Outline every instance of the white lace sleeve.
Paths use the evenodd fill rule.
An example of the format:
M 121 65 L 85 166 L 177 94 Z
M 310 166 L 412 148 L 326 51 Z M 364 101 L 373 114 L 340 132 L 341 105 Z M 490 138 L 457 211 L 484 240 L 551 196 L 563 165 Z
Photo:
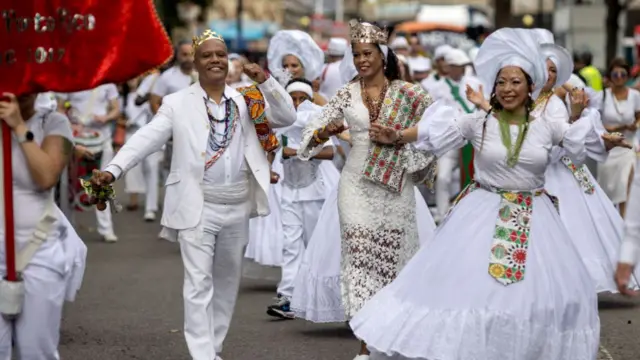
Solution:
M 323 148 L 322 144 L 318 144 L 314 141 L 313 136 L 315 131 L 320 129 L 330 123 L 344 118 L 343 111 L 345 108 L 351 104 L 350 84 L 348 84 L 340 89 L 336 94 L 323 109 L 319 117 L 315 118 L 308 123 L 303 131 L 302 138 L 298 152 L 298 157 L 302 160 L 308 161 L 320 152 Z

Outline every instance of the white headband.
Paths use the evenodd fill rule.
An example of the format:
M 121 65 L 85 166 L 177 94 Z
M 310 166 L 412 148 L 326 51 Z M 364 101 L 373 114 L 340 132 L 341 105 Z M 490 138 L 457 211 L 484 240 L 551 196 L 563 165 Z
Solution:
M 296 81 L 287 86 L 286 89 L 287 93 L 291 93 L 297 91 L 302 92 L 306 94 L 311 98 L 313 98 L 313 90 L 311 86 L 310 85 L 300 81 Z

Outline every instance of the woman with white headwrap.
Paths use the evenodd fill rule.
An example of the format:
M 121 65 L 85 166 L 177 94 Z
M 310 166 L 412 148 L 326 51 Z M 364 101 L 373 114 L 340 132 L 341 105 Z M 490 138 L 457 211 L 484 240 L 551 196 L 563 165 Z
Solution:
M 323 110 L 322 114 L 307 125 L 297 154 L 302 159 L 309 159 L 319 152 L 331 136 L 345 131 L 345 121 L 349 125 L 352 145 L 340 178 L 338 199 L 342 244 L 342 270 L 341 277 L 342 301 L 347 318 L 351 318 L 378 290 L 391 282 L 399 271 L 419 248 L 414 184 L 433 180 L 436 162 L 433 155 L 409 145 L 391 147 L 372 143 L 368 133 L 372 123 L 380 123 L 400 129 L 414 126 L 431 103 L 430 97 L 419 86 L 399 80 L 398 58 L 387 48 L 387 33 L 374 25 L 353 20 L 349 23 L 351 46 L 342 62 L 345 79 L 355 79 L 339 90 Z M 362 344 L 357 360 L 365 360 L 369 357 L 366 345 Z
M 610 200 L 600 187 L 586 166 L 582 164 L 575 164 L 561 146 L 555 146 L 551 152 L 551 162 L 546 171 L 546 189 L 559 199 L 559 214 L 594 282 L 597 292 L 618 292 L 614 279 L 615 264 L 623 233 L 623 220 Z M 553 43 L 553 36 L 548 30 L 536 29 L 542 52 L 547 64 L 548 80 L 538 99 L 534 113 L 545 112 L 551 116 L 564 118 L 567 123 L 571 122 L 570 116 L 563 101 L 553 93 L 555 89 L 568 82 L 573 70 L 573 60 L 571 54 L 565 49 Z M 597 110 L 600 104 L 599 99 L 589 99 L 589 107 L 593 109 L 589 113 L 598 133 L 606 133 L 601 123 L 600 115 Z M 592 147 L 587 155 L 600 163 L 607 159 L 607 151 L 603 142 L 600 148 Z
M 455 360 L 464 359 L 487 360 L 576 360 L 595 359 L 598 350 L 600 325 L 594 285 L 560 218 L 552 198 L 544 190 L 544 176 L 552 146 L 562 145 L 569 156 L 582 159 L 599 138 L 589 118 L 584 116 L 570 125 L 562 118 L 546 115 L 532 116 L 533 103 L 546 80 L 546 66 L 537 41 L 529 30 L 502 28 L 491 34 L 483 44 L 474 64 L 491 100 L 487 112 L 458 115 L 453 108 L 435 105 L 428 109 L 418 127 L 402 131 L 376 126 L 372 129 L 376 139 L 383 143 L 418 141 L 420 146 L 442 154 L 470 142 L 475 148 L 475 181 L 462 192 L 457 203 L 437 231 L 434 239 L 421 248 L 393 283 L 376 294 L 350 322 L 355 334 L 376 351 L 421 359 Z M 572 105 L 575 113 L 582 113 L 585 106 L 584 93 L 574 94 Z M 483 105 L 483 96 L 469 89 L 467 95 L 478 106 Z
M 285 86 L 292 78 L 304 78 L 312 82 L 319 78 L 321 75 L 324 64 L 324 53 L 309 34 L 298 30 L 282 30 L 277 32 L 271 39 L 267 51 L 267 55 L 269 71 Z M 326 99 L 316 92 L 313 97 L 315 104 L 322 106 L 326 104 Z

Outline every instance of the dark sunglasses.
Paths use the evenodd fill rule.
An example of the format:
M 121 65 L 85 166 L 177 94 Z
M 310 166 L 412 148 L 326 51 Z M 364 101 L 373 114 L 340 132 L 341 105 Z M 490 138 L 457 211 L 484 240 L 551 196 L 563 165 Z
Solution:
M 625 71 L 615 71 L 611 73 L 611 77 L 614 79 L 628 78 L 628 73 Z

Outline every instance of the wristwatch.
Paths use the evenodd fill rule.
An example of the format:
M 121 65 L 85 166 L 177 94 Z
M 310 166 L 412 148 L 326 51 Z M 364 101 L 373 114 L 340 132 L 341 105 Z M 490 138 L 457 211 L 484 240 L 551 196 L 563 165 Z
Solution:
M 17 136 L 18 143 L 22 144 L 23 143 L 28 142 L 32 142 L 34 139 L 34 134 L 30 131 L 26 131 L 22 136 L 18 135 Z

